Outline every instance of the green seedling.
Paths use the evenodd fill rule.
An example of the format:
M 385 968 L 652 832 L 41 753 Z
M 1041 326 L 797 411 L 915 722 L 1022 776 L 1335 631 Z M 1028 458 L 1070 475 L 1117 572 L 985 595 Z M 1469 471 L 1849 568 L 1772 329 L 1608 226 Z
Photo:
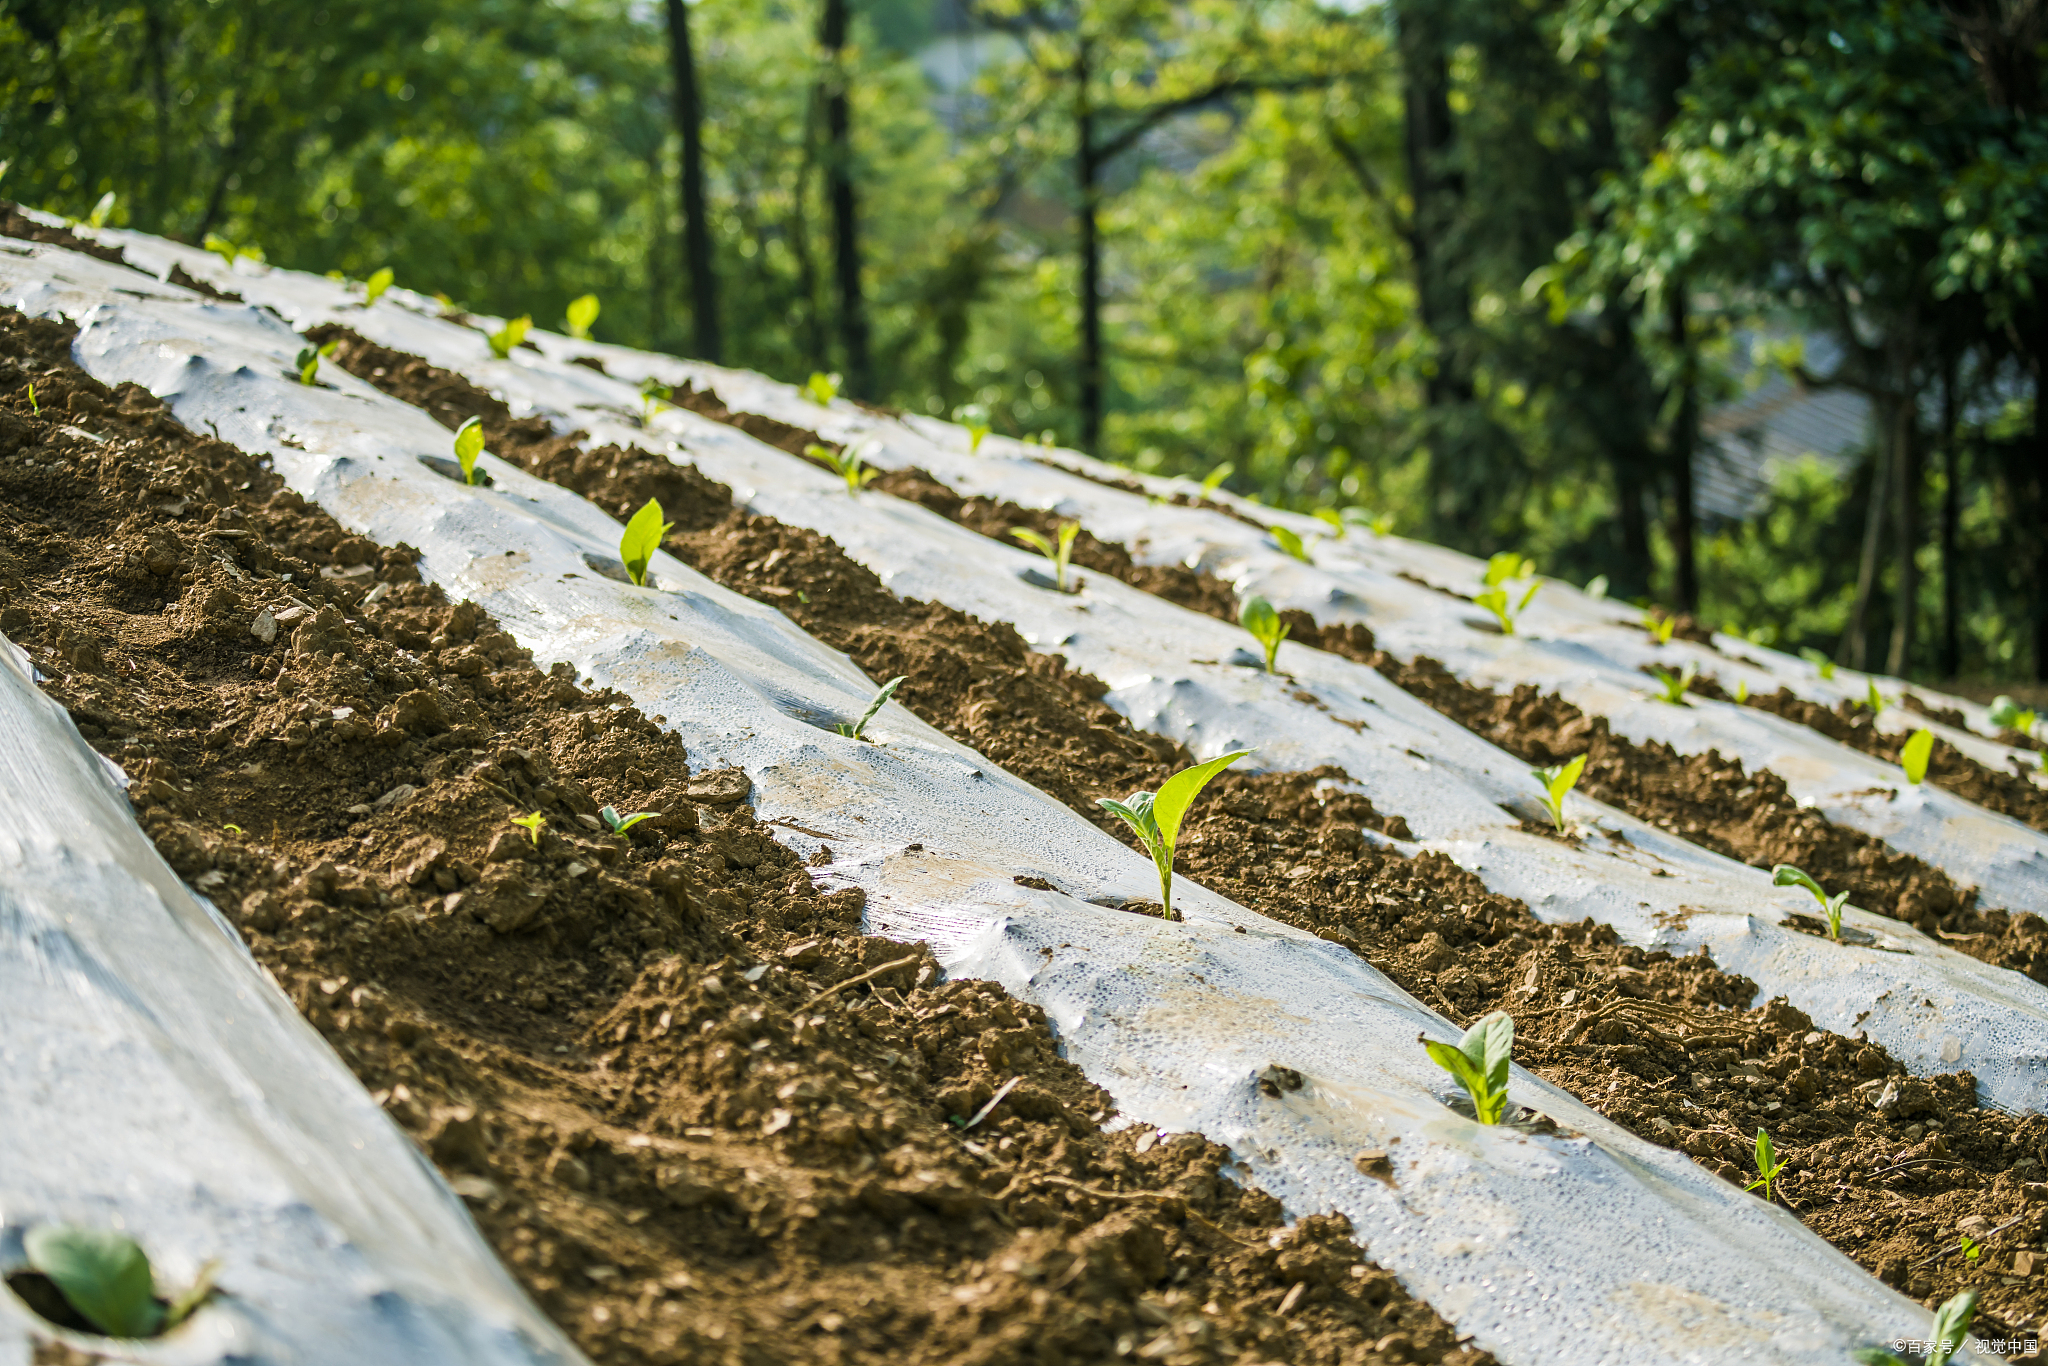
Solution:
M 389 267 L 383 267 L 372 273 L 368 278 L 365 285 L 366 291 L 364 304 L 366 308 L 374 304 L 391 286 L 395 278 L 393 270 Z
M 1541 586 L 1540 582 L 1535 582 L 1515 601 L 1505 587 L 1494 587 L 1475 596 L 1473 602 L 1493 614 L 1503 635 L 1516 635 L 1515 623 L 1536 595 Z
M 1566 825 L 1562 810 L 1564 799 L 1573 790 L 1587 762 L 1587 755 L 1582 754 L 1561 765 L 1530 769 L 1531 773 L 1545 788 L 1544 804 L 1551 815 L 1559 832 L 1564 832 Z
M 890 699 L 907 676 L 899 676 L 889 680 L 879 689 L 858 721 L 851 725 L 841 724 L 835 728 L 838 734 L 857 741 L 864 741 L 866 727 L 883 706 Z
M 1264 651 L 1265 669 L 1269 674 L 1276 672 L 1275 663 L 1278 648 L 1288 635 L 1292 627 L 1283 622 L 1270 602 L 1262 596 L 1255 595 L 1244 603 L 1240 613 L 1240 623 L 1259 643 Z
M 1122 801 L 1104 798 L 1097 803 L 1129 824 L 1153 859 L 1159 877 L 1163 917 L 1169 921 L 1175 919 L 1172 907 L 1172 871 L 1178 835 L 1187 811 L 1204 786 L 1221 771 L 1252 751 L 1242 749 L 1175 773 L 1155 792 L 1138 791 Z
M 308 347 L 301 350 L 295 359 L 299 381 L 302 385 L 311 386 L 317 382 L 317 374 L 320 360 L 333 354 L 338 345 L 338 341 L 331 341 L 317 348 Z
M 620 544 L 620 558 L 632 583 L 637 586 L 646 586 L 649 563 L 673 524 L 664 520 L 664 513 L 657 499 L 649 499 L 625 525 Z
M 985 405 L 974 403 L 957 407 L 953 414 L 954 421 L 966 429 L 970 438 L 970 454 L 978 453 L 978 448 L 991 429 L 989 412 Z
M 501 360 L 508 359 L 510 355 L 524 340 L 531 327 L 530 314 L 507 320 L 501 329 L 488 335 L 487 339 L 494 356 Z
M 1786 1164 L 1783 1159 L 1778 1158 L 1773 1144 L 1767 1132 L 1761 1126 L 1757 1132 L 1755 1147 L 1755 1162 L 1760 1175 L 1759 1179 L 1746 1185 L 1744 1190 L 1754 1190 L 1761 1185 L 1767 1203 L 1772 1200 L 1774 1183 Z
M 673 395 L 673 389 L 653 377 L 648 377 L 642 381 L 639 391 L 643 401 L 643 422 L 651 420 L 652 416 L 664 407 L 673 406 L 670 402 Z
M 1977 1306 L 1979 1291 L 1969 1288 L 1952 1297 L 1937 1309 L 1934 1318 L 1930 1350 L 1920 1366 L 1947 1366 L 1965 1342 Z M 1884 1348 L 1866 1348 L 1854 1352 L 1854 1358 L 1866 1366 L 1910 1366 L 1905 1359 Z
M 1652 675 L 1658 680 L 1661 689 L 1660 700 L 1675 705 L 1687 705 L 1684 697 L 1698 674 L 1695 663 L 1688 662 L 1680 671 L 1674 672 L 1653 666 Z
M 1642 622 L 1644 628 L 1652 635 L 1657 645 L 1664 646 L 1670 642 L 1676 625 L 1676 618 L 1668 615 L 1660 617 L 1654 613 L 1645 612 Z
M 1482 582 L 1488 587 L 1497 587 L 1511 580 L 1535 577 L 1536 565 L 1534 561 L 1515 552 L 1500 552 L 1490 557 Z
M 1603 574 L 1596 576 L 1585 584 L 1583 590 L 1588 596 L 1596 600 L 1603 600 L 1607 595 L 1610 584 L 1609 577 Z
M 117 195 L 112 191 L 107 191 L 96 203 L 86 220 L 88 227 L 97 230 L 105 226 L 116 203 Z
M 40 1225 L 28 1231 L 23 1241 L 30 1268 L 48 1278 L 69 1305 L 105 1336 L 128 1339 L 150 1338 L 183 1322 L 211 1295 L 218 1262 L 207 1262 L 192 1287 L 167 1304 L 156 1299 L 153 1273 L 146 1254 L 134 1240 L 121 1233 L 63 1225 Z
M 1822 680 L 1833 680 L 1836 668 L 1835 663 L 1823 652 L 1812 647 L 1801 647 L 1799 651 L 1800 657 L 1813 664 Z
M 237 835 L 241 835 L 245 833 L 241 826 L 230 823 L 222 826 L 223 831 L 232 833 Z
M 2021 708 L 2008 694 L 1995 697 L 1988 710 L 1988 720 L 2002 731 L 2008 730 L 2032 737 L 2038 720 L 2037 712 L 2033 709 Z
M 1009 534 L 1034 549 L 1051 561 L 1055 570 L 1055 585 L 1058 592 L 1069 592 L 1067 581 L 1072 547 L 1080 529 L 1078 522 L 1066 521 L 1059 524 L 1056 531 L 1057 543 L 1034 529 L 1026 528 L 1012 528 Z
M 635 825 L 644 820 L 656 817 L 661 813 L 648 811 L 637 812 L 622 816 L 615 807 L 608 805 L 600 809 L 599 817 L 610 832 L 623 837 Z
M 1342 510 L 1341 517 L 1347 524 L 1364 527 L 1376 537 L 1383 537 L 1391 532 L 1395 524 L 1395 514 L 1389 511 L 1376 513 L 1364 508 L 1353 507 Z
M 1325 507 L 1316 509 L 1313 514 L 1332 529 L 1332 538 L 1342 540 L 1347 532 L 1347 527 L 1341 512 L 1334 508 Z
M 535 811 L 525 816 L 508 818 L 510 822 L 527 830 L 533 844 L 537 849 L 542 829 L 547 825 L 547 819 L 541 811 Z
M 590 340 L 591 329 L 600 312 L 599 298 L 594 294 L 585 294 L 572 301 L 565 310 L 565 321 L 569 335 L 576 340 Z
M 1966 1234 L 1958 1233 L 1959 1244 L 1966 1261 L 1974 1262 L 1978 1260 L 1984 1246 L 1971 1238 Z
M 1840 943 L 1840 927 L 1843 910 L 1850 892 L 1846 889 L 1830 897 L 1812 877 L 1797 867 L 1789 864 L 1779 864 L 1773 868 L 1774 886 L 1800 886 L 1809 891 L 1819 904 L 1826 918 L 1830 938 Z
M 1499 1125 L 1505 1111 L 1514 1031 L 1513 1018 L 1498 1010 L 1473 1023 L 1456 1046 L 1420 1037 L 1430 1058 L 1449 1072 L 1469 1097 L 1479 1124 Z
M 1234 462 L 1226 461 L 1214 466 L 1201 481 L 1201 496 L 1206 499 L 1212 498 L 1222 485 L 1235 471 Z
M 28 382 L 27 391 L 33 415 L 40 416 L 40 407 L 33 382 Z
M 479 457 L 485 452 L 485 438 L 479 417 L 472 416 L 459 427 L 454 437 L 453 447 L 466 484 L 474 485 L 482 482 L 477 466 Z
M 1304 563 L 1313 563 L 1308 547 L 1303 538 L 1288 528 L 1277 526 L 1267 528 L 1281 551 Z
M 1750 695 L 1749 685 L 1745 679 L 1739 679 L 1737 685 L 1735 693 L 1735 699 L 1738 704 L 1746 704 Z
M 1874 718 L 1882 713 L 1887 704 L 1873 679 L 1867 682 L 1867 696 L 1866 703 Z
M 203 248 L 220 256 L 228 268 L 232 269 L 237 259 L 246 258 L 259 262 L 264 259 L 264 254 L 258 246 L 237 244 L 218 234 L 208 233 L 203 240 Z
M 821 407 L 828 407 L 837 396 L 841 386 L 841 375 L 836 373 L 813 372 L 801 388 L 800 392 L 805 399 Z
M 1934 737 L 1930 729 L 1922 728 L 1914 732 L 1901 747 L 1900 761 L 1908 782 L 1914 785 L 1920 785 L 1925 777 L 1931 759 Z
M 838 452 L 819 443 L 808 443 L 805 448 L 805 454 L 826 464 L 845 481 L 849 495 L 855 495 L 877 477 L 881 471 L 865 462 L 858 449 L 850 448 Z

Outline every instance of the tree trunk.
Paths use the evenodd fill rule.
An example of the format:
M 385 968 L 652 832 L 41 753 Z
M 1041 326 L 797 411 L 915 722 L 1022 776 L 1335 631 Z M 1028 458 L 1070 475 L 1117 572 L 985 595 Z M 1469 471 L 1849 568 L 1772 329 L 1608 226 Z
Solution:
M 1885 672 L 1902 678 L 1909 668 L 1917 620 L 1919 521 L 1919 501 L 1923 480 L 1917 430 L 1917 405 L 1909 395 L 1897 403 L 1893 417 L 1896 427 L 1893 439 L 1897 573 L 1895 613 Z
M 1866 521 L 1859 560 L 1857 587 L 1849 619 L 1837 653 L 1841 660 L 1853 669 L 1862 670 L 1867 667 L 1867 616 L 1878 570 L 1883 530 L 1889 505 L 1887 496 L 1893 459 L 1892 442 L 1896 427 L 1887 408 L 1890 397 L 1874 400 L 1880 414 L 1880 439 L 1873 454 L 1872 478 L 1866 509 Z
M 1683 281 L 1673 280 L 1667 284 L 1667 304 L 1672 343 L 1681 359 L 1673 382 L 1679 387 L 1678 402 L 1674 410 L 1667 445 L 1674 496 L 1674 512 L 1670 535 L 1675 561 L 1675 607 L 1680 611 L 1697 614 L 1700 600 L 1695 539 L 1694 462 L 1699 416 L 1694 358 L 1688 332 L 1688 296 Z
M 155 118 L 155 161 L 147 224 L 161 232 L 166 225 L 172 170 L 171 102 L 168 83 L 166 46 L 168 41 L 165 20 L 156 2 L 144 6 L 145 37 L 150 73 L 150 86 Z
M 684 266 L 690 283 L 694 345 L 698 358 L 715 364 L 721 360 L 721 341 L 711 239 L 706 207 L 702 139 L 702 114 L 685 0 L 667 0 L 675 115 L 681 142 L 680 194 L 684 223 Z
M 1087 38 L 1078 41 L 1075 74 L 1076 160 L 1079 224 L 1081 343 L 1079 386 L 1082 449 L 1091 454 L 1099 454 L 1104 408 L 1104 373 L 1101 326 L 1099 211 L 1099 172 L 1090 89 L 1090 48 Z
M 1945 477 L 1939 529 L 1939 551 L 1942 585 L 1942 632 L 1938 668 L 1942 678 L 1953 679 L 1961 672 L 1957 547 L 1960 501 L 1960 471 L 1957 394 L 1958 362 L 1952 354 L 1943 373 L 1942 434 Z
M 1426 382 L 1425 398 L 1431 408 L 1466 404 L 1473 400 L 1473 387 L 1455 351 L 1470 311 L 1447 267 L 1449 259 L 1440 248 L 1463 193 L 1462 177 L 1449 163 L 1456 136 L 1449 104 L 1450 79 L 1440 16 L 1430 0 L 1407 0 L 1398 11 L 1399 45 L 1404 92 L 1404 153 L 1412 203 L 1407 240 L 1416 277 L 1418 314 L 1436 344 L 1436 363 Z
M 849 92 L 844 60 L 848 21 L 847 0 L 824 0 L 819 38 L 828 62 L 823 99 L 827 142 L 825 173 L 833 224 L 835 274 L 839 297 L 838 322 L 844 361 L 846 391 L 855 398 L 876 398 L 869 352 L 869 333 L 863 298 L 855 187 L 853 182 Z

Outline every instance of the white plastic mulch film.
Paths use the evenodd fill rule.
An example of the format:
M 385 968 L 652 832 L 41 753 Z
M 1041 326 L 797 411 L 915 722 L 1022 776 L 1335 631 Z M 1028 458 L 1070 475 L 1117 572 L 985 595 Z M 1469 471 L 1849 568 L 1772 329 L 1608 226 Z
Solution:
M 1450 1082 L 1415 1043 L 1456 1034 L 1355 956 L 1187 885 L 1177 897 L 1189 921 L 1178 926 L 1089 903 L 1114 904 L 1156 893 L 1151 865 L 1058 804 L 890 704 L 860 744 L 831 731 L 860 711 L 874 687 L 773 611 L 719 588 L 663 553 L 649 588 L 615 582 L 600 571 L 615 556 L 620 527 L 578 498 L 486 457 L 495 488 L 468 487 L 438 474 L 421 457 L 444 458 L 449 434 L 427 418 L 335 369 L 322 372 L 332 388 L 299 386 L 283 373 L 302 342 L 276 315 L 251 306 L 202 301 L 144 276 L 54 248 L 0 253 L 0 302 L 79 323 L 78 359 L 104 381 L 135 380 L 161 395 L 186 424 L 271 458 L 280 475 L 355 532 L 420 548 L 423 571 L 455 596 L 473 597 L 542 660 L 561 659 L 670 720 L 698 765 L 743 765 L 754 780 L 756 809 L 800 851 L 829 839 L 829 879 L 863 887 L 872 930 L 931 943 L 951 972 L 996 980 L 1045 1005 L 1070 1057 L 1115 1094 L 1128 1117 L 1172 1130 L 1199 1130 L 1240 1155 L 1248 1177 L 1280 1197 L 1291 1212 L 1340 1211 L 1406 1286 L 1507 1362 L 1836 1361 L 1927 1320 L 1783 1212 L 1709 1175 L 1682 1156 L 1642 1142 L 1539 1080 L 1517 1073 L 1514 1098 L 1559 1122 L 1555 1136 L 1475 1126 L 1444 1105 Z M 304 322 L 344 302 L 340 287 L 283 271 L 224 281 Z M 391 301 L 348 320 L 373 336 L 434 356 L 465 334 Z M 570 384 L 569 369 L 524 352 L 490 363 L 479 336 L 467 367 L 481 376 L 492 363 Z M 131 258 L 163 270 L 175 254 L 196 275 L 208 262 L 167 244 L 114 233 Z M 630 416 L 619 386 L 584 370 L 593 408 Z M 1361 1148 L 1392 1153 L 1393 1182 L 1362 1175 L 1352 1161 Z M 1256 1083 L 1268 1066 L 1291 1067 L 1301 1088 L 1267 1096 Z M 1033 875 L 1062 890 L 1042 893 L 1017 884 Z

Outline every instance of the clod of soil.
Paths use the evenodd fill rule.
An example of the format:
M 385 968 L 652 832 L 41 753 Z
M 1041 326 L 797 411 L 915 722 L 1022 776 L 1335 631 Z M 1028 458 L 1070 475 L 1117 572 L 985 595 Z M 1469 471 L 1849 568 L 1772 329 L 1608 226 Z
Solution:
M 419 583 L 410 552 L 351 536 L 240 450 L 187 432 L 139 387 L 104 388 L 69 364 L 69 329 L 0 312 L 0 628 L 29 650 L 88 740 L 126 766 L 138 817 L 172 867 L 220 904 L 279 984 L 450 1179 L 529 1293 L 599 1362 L 1033 1363 L 1139 1357 L 1184 1362 L 1484 1362 L 1361 1253 L 1341 1220 L 1317 1217 L 1283 1228 L 1277 1202 L 1222 1175 L 1228 1152 L 1195 1136 L 1101 1131 L 1113 1101 L 1062 1060 L 1042 1014 L 986 982 L 941 982 L 922 948 L 860 936 L 858 892 L 822 894 L 733 791 L 693 776 L 678 740 L 618 697 L 540 668 L 485 614 Z M 662 813 L 619 839 L 597 821 L 599 804 Z M 1011 1078 L 1023 1078 L 970 1133 L 961 1128 Z M 38 417 L 17 394 L 31 377 L 46 408 Z M 538 841 L 510 818 L 542 815 Z

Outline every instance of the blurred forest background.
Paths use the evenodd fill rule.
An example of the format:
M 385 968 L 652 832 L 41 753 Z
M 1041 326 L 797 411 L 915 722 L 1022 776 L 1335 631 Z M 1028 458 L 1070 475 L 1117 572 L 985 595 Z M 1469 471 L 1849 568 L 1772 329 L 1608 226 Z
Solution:
M 688 353 L 789 378 L 838 371 L 851 395 L 932 414 L 984 409 L 996 431 L 1053 438 L 1144 470 L 1202 476 L 1228 463 L 1227 487 L 1277 505 L 1371 508 L 1406 533 L 1482 553 L 1515 548 L 1573 582 L 1605 575 L 1618 596 L 1662 602 L 1763 641 L 1926 677 L 2048 677 L 2048 448 L 2038 399 L 2048 343 L 2042 0 L 869 0 L 0 0 L 0 196 L 81 218 L 113 193 L 108 221 L 197 242 L 210 232 L 262 247 L 271 263 L 361 277 L 389 264 L 402 284 L 556 328 L 571 297 L 600 296 L 599 339 Z

